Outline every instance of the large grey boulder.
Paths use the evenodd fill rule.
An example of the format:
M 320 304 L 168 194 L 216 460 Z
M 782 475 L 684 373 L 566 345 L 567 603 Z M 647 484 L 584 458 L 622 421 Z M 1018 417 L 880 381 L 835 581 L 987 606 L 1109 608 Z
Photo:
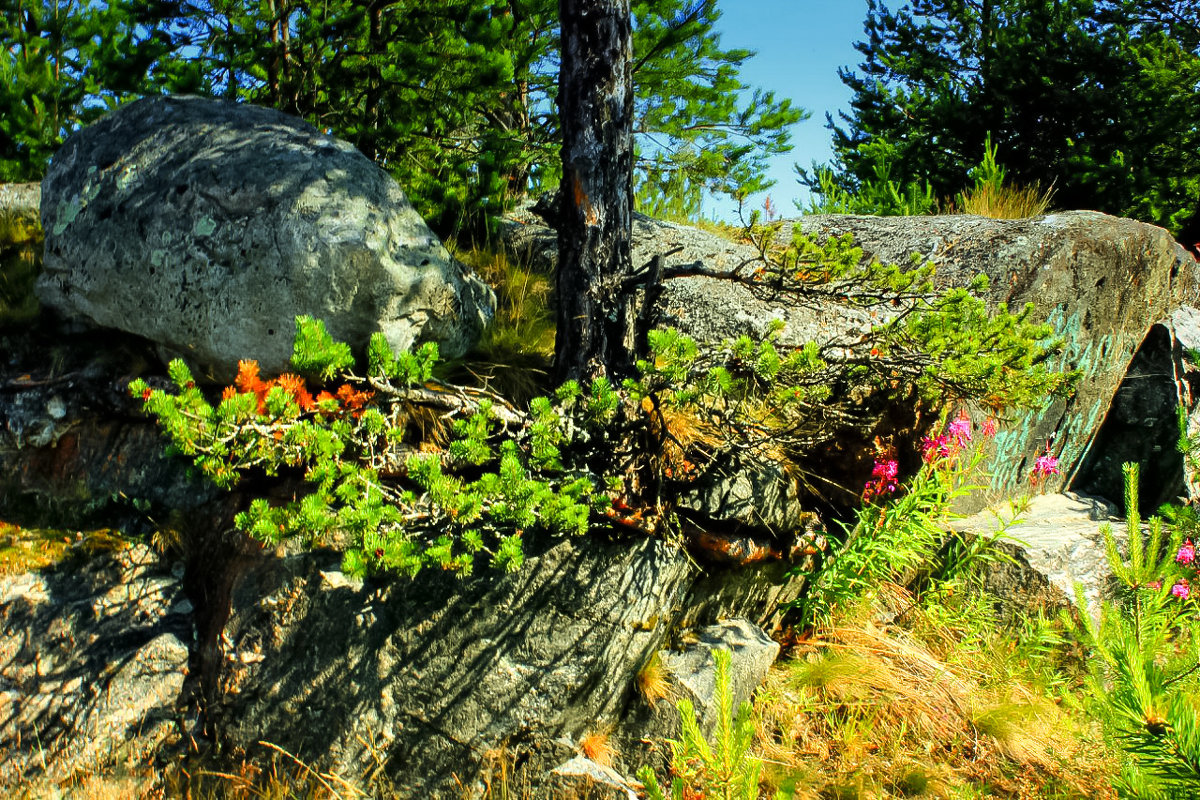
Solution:
M 988 303 L 1016 309 L 1033 302 L 1035 320 L 1049 322 L 1066 344 L 1056 366 L 1080 370 L 1083 377 L 1074 395 L 1003 428 L 996 437 L 992 479 L 994 488 L 1009 490 L 1025 484 L 1034 460 L 1049 441 L 1063 474 L 1043 484 L 1047 492 L 1069 487 L 1108 413 L 1111 402 L 1151 328 L 1182 306 L 1196 304 L 1199 289 L 1197 261 L 1164 230 L 1147 224 L 1091 212 L 1075 211 L 1022 220 L 997 220 L 968 216 L 910 218 L 808 217 L 796 222 L 806 235 L 822 237 L 852 233 L 867 257 L 904 264 L 913 252 L 936 263 L 941 284 L 963 286 L 977 273 L 989 277 Z M 792 235 L 786 225 L 779 238 Z
M 363 350 L 370 335 L 381 330 L 395 349 L 406 349 L 422 341 L 438 341 L 445 356 L 459 355 L 471 346 L 492 315 L 495 300 L 489 288 L 452 258 L 414 210 L 395 181 L 347 143 L 325 134 L 303 121 L 274 110 L 195 97 L 151 97 L 123 106 L 93 125 L 70 136 L 53 159 L 42 187 L 41 215 L 46 238 L 44 271 L 37 285 L 40 299 L 63 314 L 143 336 L 186 358 L 212 378 L 228 379 L 240 358 L 258 359 L 265 373 L 287 370 L 297 314 L 323 318 L 333 336 Z
M 966 286 L 978 273 L 987 275 L 991 284 L 984 298 L 993 308 L 1005 303 L 1012 310 L 1033 302 L 1035 321 L 1049 322 L 1066 345 L 1056 365 L 1083 372 L 1076 395 L 1005 426 L 996 437 L 992 487 L 1005 492 L 1024 485 L 1035 460 L 1049 441 L 1063 472 L 1042 484 L 1048 492 L 1068 487 L 1106 417 L 1111 402 L 1151 327 L 1200 297 L 1197 262 L 1162 228 L 1092 212 L 1068 212 L 1025 220 L 997 220 L 971 216 L 906 217 L 813 216 L 783 223 L 775 235 L 775 245 L 790 244 L 795 229 L 819 241 L 849 233 L 863 250 L 863 258 L 907 265 L 914 254 L 935 263 L 940 286 Z M 829 303 L 807 306 L 777 300 L 742 282 L 693 275 L 664 281 L 654 323 L 677 327 L 700 341 L 716 343 L 744 334 L 763 335 L 774 320 L 784 321 L 781 343 L 855 341 L 873 323 L 870 313 Z M 633 261 L 636 266 L 667 252 L 666 268 L 702 267 L 711 271 L 751 274 L 761 260 L 757 249 L 690 227 L 637 216 L 634 221 Z M 528 210 L 514 213 L 504 233 L 509 247 L 546 265 L 553 262 L 553 232 Z M 856 455 L 850 451 L 830 454 L 830 462 L 848 461 Z
M 1128 539 L 1127 524 L 1116 516 L 1117 508 L 1102 498 L 1069 492 L 1036 496 L 1014 520 L 1011 508 L 988 510 L 950 523 L 949 528 L 961 534 L 993 538 L 1004 522 L 1008 526 L 998 544 L 1004 556 L 981 567 L 984 588 L 999 599 L 1003 615 L 1028 614 L 1031 609 L 1040 608 L 1049 611 L 1070 606 L 1076 601 L 1076 586 L 1081 588 L 1089 613 L 1098 618 L 1102 600 L 1111 598 L 1111 569 L 1107 559 L 1102 526 L 1109 525 L 1120 550 L 1125 551 Z

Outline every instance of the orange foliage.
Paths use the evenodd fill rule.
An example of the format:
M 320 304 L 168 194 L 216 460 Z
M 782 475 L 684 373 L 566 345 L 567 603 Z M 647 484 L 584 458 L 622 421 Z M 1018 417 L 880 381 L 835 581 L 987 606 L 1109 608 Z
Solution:
M 358 410 L 365 406 L 374 396 L 373 392 L 367 391 L 357 391 L 348 384 L 343 384 L 337 391 L 337 396 L 341 401 L 344 407 L 349 410 Z
M 258 414 L 264 414 L 266 410 L 265 399 L 272 387 L 279 386 L 294 398 L 302 412 L 316 411 L 318 404 L 330 400 L 337 400 L 344 411 L 359 412 L 375 395 L 369 391 L 357 391 L 347 383 L 339 387 L 335 395 L 323 389 L 314 400 L 302 377 L 287 372 L 270 381 L 263 381 L 260 376 L 260 369 L 257 361 L 243 360 L 238 363 L 238 371 L 234 384 L 223 389 L 222 399 L 229 399 L 238 394 L 254 393 L 258 398 Z

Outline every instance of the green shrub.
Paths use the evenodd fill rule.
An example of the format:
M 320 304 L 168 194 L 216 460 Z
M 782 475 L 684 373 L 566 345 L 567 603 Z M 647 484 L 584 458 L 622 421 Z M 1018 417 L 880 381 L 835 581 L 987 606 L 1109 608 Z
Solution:
M 750 281 L 798 302 L 831 301 L 872 308 L 886 303 L 893 314 L 856 342 L 781 348 L 777 327 L 758 341 L 747 337 L 706 349 L 673 329 L 648 334 L 650 356 L 638 362 L 639 376 L 616 387 L 601 379 L 585 387 L 570 383 L 520 409 L 493 393 L 434 381 L 435 348 L 428 344 L 414 353 L 393 353 L 380 334 L 371 340 L 365 374 L 357 373 L 348 347 L 332 341 L 319 321 L 298 318 L 293 365 L 300 374 L 264 380 L 253 363 L 242 362 L 236 384 L 211 401 L 181 361 L 170 366 L 174 392 L 151 389 L 143 380 L 131 385 L 178 451 L 192 458 L 202 474 L 224 488 L 263 478 L 295 484 L 290 502 L 256 498 L 236 520 L 238 527 L 269 543 L 292 537 L 342 546 L 347 571 L 358 574 L 384 569 L 412 573 L 429 564 L 467 574 L 480 558 L 504 570 L 520 566 L 524 533 L 574 534 L 605 518 L 640 534 L 679 532 L 671 499 L 731 455 L 770 458 L 802 473 L 829 443 L 862 425 L 864 407 L 882 408 L 899 398 L 935 412 L 949 403 L 974 398 L 990 406 L 1036 406 L 1070 390 L 1071 378 L 1047 367 L 1058 345 L 1049 327 L 1029 322 L 1030 311 L 989 313 L 976 293 L 984 283 L 936 294 L 931 287 L 932 265 L 915 263 L 908 268 L 863 261 L 848 237 L 818 245 L 798 235 L 790 248 L 766 262 Z

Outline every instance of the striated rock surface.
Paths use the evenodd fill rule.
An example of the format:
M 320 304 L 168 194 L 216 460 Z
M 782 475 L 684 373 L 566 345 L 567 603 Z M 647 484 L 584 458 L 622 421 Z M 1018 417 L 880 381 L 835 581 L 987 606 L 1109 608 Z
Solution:
M 117 764 L 142 764 L 178 736 L 181 720 L 176 708 L 184 686 L 192 637 L 191 604 L 183 594 L 178 573 L 167 572 L 148 548 L 138 546 L 99 556 L 72 558 L 47 571 L 0 578 L 0 750 L 5 753 L 0 785 L 26 780 L 61 781 L 76 772 L 95 773 Z
M 231 645 L 216 724 L 222 746 L 251 753 L 265 737 L 296 755 L 340 774 L 386 775 L 407 797 L 459 797 L 459 784 L 472 785 L 500 752 L 535 778 L 581 755 L 580 741 L 589 734 L 615 729 L 636 704 L 635 675 L 654 653 L 681 635 L 685 609 L 701 608 L 709 625 L 720 616 L 753 616 L 737 624 L 738 641 L 755 639 L 753 667 L 739 669 L 738 696 L 745 700 L 779 649 L 752 625 L 769 621 L 774 609 L 751 604 L 762 596 L 749 585 L 769 580 L 750 571 L 726 577 L 726 583 L 742 583 L 746 591 L 708 598 L 696 567 L 686 554 L 658 540 L 605 542 L 591 537 L 555 543 L 512 576 L 488 575 L 462 582 L 430 576 L 376 586 L 349 581 L 317 555 L 267 562 L 250 573 L 234 595 L 234 609 L 227 630 Z M 620 738 L 613 767 L 628 776 L 647 758 L 643 733 Z M 682 671 L 691 676 L 699 708 L 711 702 L 712 678 L 693 657 Z
M 491 290 L 452 258 L 408 202 L 399 185 L 349 144 L 324 134 L 303 121 L 274 110 L 194 97 L 151 97 L 123 106 L 93 125 L 71 135 L 53 159 L 42 187 L 41 213 L 46 239 L 44 271 L 38 282 L 39 298 L 62 314 L 147 337 L 169 354 L 183 355 L 210 377 L 227 381 L 241 358 L 257 359 L 267 373 L 285 372 L 291 355 L 295 316 L 305 313 L 324 320 L 334 337 L 362 350 L 371 334 L 381 330 L 395 349 L 406 349 L 422 341 L 438 341 L 445 356 L 460 355 L 473 344 L 495 308 Z

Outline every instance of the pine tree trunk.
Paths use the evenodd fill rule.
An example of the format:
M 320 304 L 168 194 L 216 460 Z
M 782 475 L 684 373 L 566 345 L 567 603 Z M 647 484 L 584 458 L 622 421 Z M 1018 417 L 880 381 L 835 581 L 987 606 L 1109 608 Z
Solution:
M 559 192 L 558 324 L 556 346 L 556 371 L 559 378 L 620 377 L 630 371 L 633 357 L 636 317 L 630 293 L 621 289 L 632 271 L 630 243 L 631 234 L 633 137 L 632 132 L 633 96 L 631 64 L 632 32 L 629 0 L 560 0 L 561 64 L 558 100 L 562 132 L 562 181 Z

